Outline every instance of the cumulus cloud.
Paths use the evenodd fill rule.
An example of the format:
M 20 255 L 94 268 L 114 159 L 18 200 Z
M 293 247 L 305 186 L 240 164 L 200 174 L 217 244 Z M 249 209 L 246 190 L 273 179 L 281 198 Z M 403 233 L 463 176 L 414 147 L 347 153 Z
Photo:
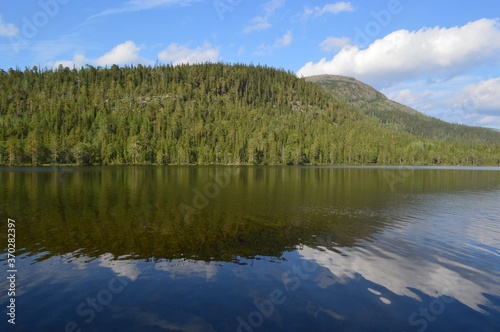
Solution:
M 337 14 L 341 12 L 349 12 L 354 11 L 354 8 L 350 2 L 339 2 L 327 4 L 322 7 L 318 6 L 311 8 L 305 6 L 304 11 L 301 16 L 304 20 L 310 17 L 315 17 L 327 14 Z
M 219 60 L 219 56 L 220 50 L 219 48 L 212 47 L 210 43 L 206 42 L 203 45 L 193 49 L 190 48 L 186 45 L 179 45 L 175 43 L 170 44 L 165 50 L 161 51 L 158 55 L 159 59 L 164 62 L 170 62 L 174 65 L 191 63 L 215 62 Z
M 130 40 L 116 46 L 101 56 L 94 58 L 87 58 L 84 54 L 78 53 L 74 55 L 73 59 L 69 60 L 60 60 L 52 62 L 49 65 L 53 67 L 63 66 L 72 68 L 73 66 L 79 68 L 88 64 L 98 66 L 124 65 L 137 64 L 139 63 L 149 65 L 155 64 L 153 60 L 148 59 L 141 57 L 140 53 L 142 48 Z M 206 43 L 196 48 L 192 49 L 185 45 L 180 45 L 173 43 L 158 54 L 158 59 L 163 62 L 170 63 L 174 65 L 189 63 L 215 62 L 219 60 L 219 48 L 212 47 L 210 43 Z
M 270 0 L 262 6 L 263 14 L 255 17 L 251 20 L 251 24 L 245 27 L 243 31 L 246 33 L 249 33 L 254 31 L 263 30 L 270 28 L 271 24 L 269 22 L 269 18 L 280 8 L 285 4 L 285 0 Z
M 125 42 L 114 47 L 114 48 L 98 58 L 92 59 L 86 57 L 82 54 L 75 54 L 72 60 L 59 60 L 50 64 L 54 67 L 61 65 L 72 68 L 74 66 L 78 68 L 87 65 L 87 64 L 101 66 L 122 65 L 140 63 L 152 63 L 152 61 L 141 58 L 139 52 L 141 51 L 141 47 L 137 46 L 134 42 L 130 41 Z
M 354 45 L 346 45 L 330 60 L 324 58 L 317 62 L 309 62 L 298 71 L 297 76 L 308 76 L 320 74 L 335 74 L 352 76 L 377 86 L 384 86 L 419 77 L 438 74 L 452 77 L 460 74 L 473 67 L 484 65 L 500 59 L 500 28 L 497 20 L 487 19 L 480 19 L 460 27 L 444 28 L 426 28 L 416 31 L 398 30 L 374 42 L 365 49 L 361 49 Z
M 335 49 L 339 49 L 349 44 L 350 44 L 350 39 L 346 37 L 338 38 L 333 37 L 329 37 L 326 39 L 321 43 L 319 45 L 322 50 L 327 52 Z
M 131 41 L 128 41 L 119 45 L 118 45 L 108 52 L 94 61 L 97 65 L 104 66 L 112 64 L 123 64 L 132 63 L 136 62 L 139 58 L 139 52 L 141 48 Z
M 0 15 L 0 36 L 5 37 L 10 37 L 15 36 L 19 34 L 19 30 L 14 24 L 10 23 L 4 23 L 2 18 Z

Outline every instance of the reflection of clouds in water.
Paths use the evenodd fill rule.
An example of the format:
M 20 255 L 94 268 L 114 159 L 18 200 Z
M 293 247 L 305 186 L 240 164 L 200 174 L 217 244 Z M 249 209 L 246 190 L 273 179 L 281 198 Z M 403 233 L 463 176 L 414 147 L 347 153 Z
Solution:
M 478 305 L 486 305 L 490 302 L 482 293 L 500 295 L 500 291 L 496 285 L 500 284 L 500 278 L 492 276 L 487 276 L 485 272 L 474 271 L 475 276 L 479 272 L 479 278 L 475 278 L 475 282 L 469 280 L 452 270 L 435 262 L 418 260 L 414 257 L 406 257 L 393 252 L 389 252 L 372 244 L 366 242 L 361 244 L 364 248 L 342 248 L 343 255 L 331 250 L 325 249 L 319 250 L 306 246 L 298 250 L 305 259 L 312 260 L 331 271 L 335 279 L 342 280 L 346 278 L 354 279 L 357 274 L 372 282 L 388 289 L 396 294 L 408 296 L 420 300 L 419 296 L 409 289 L 412 288 L 420 291 L 431 297 L 437 297 L 443 295 L 451 296 L 475 310 L 484 312 Z M 321 286 L 332 284 L 334 280 L 325 280 L 327 274 L 323 274 L 317 283 Z
M 198 277 L 210 281 L 216 278 L 218 266 L 216 262 L 211 262 L 188 260 L 183 259 L 167 260 L 162 259 L 155 262 L 153 267 L 157 270 L 168 272 L 172 279 L 191 277 Z M 117 260 L 112 254 L 108 253 L 100 256 L 96 259 L 85 256 L 73 257 L 67 257 L 64 261 L 74 264 L 78 270 L 82 270 L 87 269 L 89 262 L 95 260 L 99 262 L 99 266 L 111 269 L 117 276 L 129 278 L 131 281 L 135 281 L 143 272 L 137 260 L 126 260 L 120 257 Z
M 201 261 L 177 259 L 175 260 L 159 260 L 154 263 L 154 269 L 168 272 L 171 278 L 173 279 L 189 277 L 199 277 L 207 280 L 214 280 L 217 274 L 217 263 L 212 262 L 208 263 Z M 135 260 L 114 260 L 113 255 L 109 254 L 99 256 L 100 266 L 112 269 L 118 276 L 127 277 L 134 282 L 138 277 L 142 273 L 138 264 L 139 262 Z
M 166 260 L 160 260 L 155 263 L 155 269 L 169 272 L 170 276 L 172 279 L 188 277 L 198 277 L 206 279 L 208 281 L 214 280 L 217 274 L 217 263 L 213 262 L 208 263 L 204 261 L 182 260 L 177 259 L 172 261 Z
M 490 252 L 498 258 L 500 255 L 500 229 L 498 226 L 498 209 L 495 211 L 489 211 L 479 210 L 475 218 L 475 223 L 469 223 L 463 231 L 465 235 L 474 240 L 479 244 L 481 244 L 481 250 L 489 250 L 484 247 L 486 246 L 490 247 Z M 481 225 L 481 227 L 476 227 L 477 223 Z M 494 203 L 498 205 L 498 202 Z
M 16 296 L 22 296 L 33 291 L 38 287 L 45 288 L 65 282 L 70 285 L 75 283 L 75 271 L 73 270 L 86 270 L 89 262 L 93 261 L 96 258 L 91 258 L 87 256 L 71 253 L 57 255 L 53 255 L 49 251 L 41 252 L 31 255 L 28 253 L 17 256 L 17 269 L 19 274 L 22 274 L 22 283 L 17 285 L 16 292 Z M 0 289 L 9 289 L 9 280 L 3 277 L 0 281 Z M 8 300 L 8 292 L 0 292 L 0 302 L 2 303 Z M 83 271 L 78 271 L 77 274 L 81 277 Z M 82 275 L 86 276 L 88 272 Z
M 472 191 L 468 193 L 452 194 L 443 194 L 409 195 L 406 200 L 412 203 L 405 209 L 400 206 L 391 206 L 390 210 L 386 211 L 386 218 L 405 221 L 405 223 L 400 223 L 392 230 L 407 238 L 411 236 L 424 236 L 442 241 L 446 240 L 458 243 L 462 246 L 467 246 L 475 243 L 480 245 L 482 251 L 488 247 L 495 248 L 496 256 L 500 258 L 500 229 L 498 225 L 498 217 L 500 210 L 498 203 L 500 191 L 486 192 Z
M 75 265 L 78 270 L 83 270 L 88 268 L 89 263 L 97 259 L 98 258 L 93 258 L 85 255 L 81 255 L 78 251 L 74 251 L 76 252 L 69 253 L 62 256 L 61 257 L 66 263 L 70 263 L 74 265 Z
M 108 254 L 101 255 L 98 259 L 100 261 L 99 266 L 109 268 L 113 270 L 118 276 L 125 277 L 129 278 L 131 281 L 135 281 L 141 273 L 137 265 L 137 262 L 132 260 L 128 261 L 129 260 L 115 260 L 112 254 L 108 253 Z
M 368 287 L 368 291 L 369 291 L 375 295 L 377 296 L 381 296 L 379 298 L 381 302 L 383 302 L 385 304 L 391 304 L 392 302 L 388 299 L 382 296 L 381 295 L 383 294 L 373 289 L 369 288 Z

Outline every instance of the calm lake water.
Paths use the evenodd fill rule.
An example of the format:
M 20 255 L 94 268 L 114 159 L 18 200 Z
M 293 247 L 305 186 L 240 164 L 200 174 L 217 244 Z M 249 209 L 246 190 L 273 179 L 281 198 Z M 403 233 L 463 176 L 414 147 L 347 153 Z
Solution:
M 33 331 L 405 331 L 500 331 L 500 168 L 396 168 L 296 167 L 170 167 L 0 168 L 0 233 L 2 276 L 7 275 L 7 218 L 15 220 L 16 250 L 15 266 L 17 270 L 15 283 L 16 325 L 8 324 L 9 279 L 0 279 L 2 311 L 0 330 Z

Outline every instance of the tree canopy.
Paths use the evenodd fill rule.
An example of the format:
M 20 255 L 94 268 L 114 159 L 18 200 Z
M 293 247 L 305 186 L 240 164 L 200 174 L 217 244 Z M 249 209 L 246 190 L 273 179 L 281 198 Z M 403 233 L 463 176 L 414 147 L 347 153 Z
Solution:
M 104 68 L 89 66 L 79 69 L 71 69 L 60 66 L 57 70 L 41 70 L 35 67 L 31 69 L 0 71 L 0 165 L 78 164 L 99 165 L 122 164 L 397 164 L 500 165 L 500 146 L 496 144 L 423 138 L 395 130 L 327 93 L 319 86 L 298 78 L 292 72 L 261 66 L 235 64 L 207 63 L 194 65 L 170 65 L 117 67 Z

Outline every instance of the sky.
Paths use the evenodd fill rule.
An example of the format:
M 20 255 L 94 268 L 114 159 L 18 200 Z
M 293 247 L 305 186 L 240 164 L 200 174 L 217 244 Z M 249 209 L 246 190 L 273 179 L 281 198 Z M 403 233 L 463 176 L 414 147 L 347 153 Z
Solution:
M 60 65 L 79 68 L 87 66 L 178 64 L 205 62 L 260 64 L 284 69 L 302 77 L 321 74 L 334 74 L 354 77 L 375 87 L 390 98 L 426 114 L 450 122 L 500 129 L 500 0 L 455 1 L 447 0 L 361 0 L 345 1 L 253 0 L 108 0 L 3 0 L 0 4 L 0 69 L 19 68 L 56 68 Z

